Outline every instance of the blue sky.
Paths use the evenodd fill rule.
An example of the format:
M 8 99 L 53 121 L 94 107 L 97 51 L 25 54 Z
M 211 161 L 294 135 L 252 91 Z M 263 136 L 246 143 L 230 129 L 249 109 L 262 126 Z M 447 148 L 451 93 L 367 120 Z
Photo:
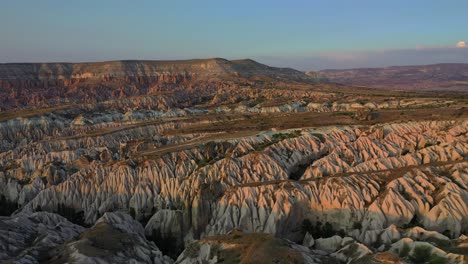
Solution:
M 174 0 L 170 1 L 120 0 L 69 1 L 47 0 L 1 0 L 0 5 L 0 62 L 92 61 L 126 59 L 180 59 L 214 57 L 235 58 L 251 58 L 276 66 L 286 66 L 306 70 L 333 68 L 366 67 L 447 62 L 468 62 L 468 48 L 455 48 L 459 41 L 468 40 L 468 1 L 458 0 L 433 1 L 407 0 L 378 1 L 374 0 L 281 1 L 251 0 L 226 1 L 218 0 Z

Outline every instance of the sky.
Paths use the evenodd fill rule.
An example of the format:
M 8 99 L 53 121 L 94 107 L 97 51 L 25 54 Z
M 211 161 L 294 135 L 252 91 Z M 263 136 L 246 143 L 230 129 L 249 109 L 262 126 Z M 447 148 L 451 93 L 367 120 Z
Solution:
M 426 64 L 452 62 L 468 62 L 468 4 L 467 0 L 397 0 L 387 1 L 365 0 L 239 0 L 235 1 L 213 0 L 92 0 L 69 1 L 47 0 L 0 0 L 0 63 L 13 62 L 78 62 L 129 59 L 184 59 L 220 57 L 230 59 L 251 58 L 268 65 L 295 68 L 301 70 Z

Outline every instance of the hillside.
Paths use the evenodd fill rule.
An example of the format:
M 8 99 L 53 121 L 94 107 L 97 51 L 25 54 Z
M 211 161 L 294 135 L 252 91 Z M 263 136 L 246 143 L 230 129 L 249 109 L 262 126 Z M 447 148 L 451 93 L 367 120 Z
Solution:
M 288 79 L 307 80 L 307 76 L 302 72 L 291 69 L 270 67 L 249 59 L 231 61 L 220 58 L 213 58 L 211 59 L 173 60 L 161 60 L 157 61 L 143 60 L 130 60 L 84 63 L 12 63 L 0 64 L 0 80 L 39 80 L 43 81 L 50 80 L 91 79 L 131 77 L 158 77 L 166 75 L 183 75 L 191 77 L 203 78 L 216 77 L 220 78 L 231 75 L 247 77 L 254 75 L 263 75 L 273 78 L 283 77 Z
M 459 91 L 468 92 L 468 64 L 453 64 L 441 64 L 414 66 L 398 66 L 379 68 L 363 68 L 338 70 L 334 69 L 330 70 L 323 70 L 318 73 L 334 82 L 351 85 L 390 89 L 413 90 L 432 90 Z
M 420 263 L 464 263 L 468 259 L 467 242 L 468 220 L 468 116 L 466 96 L 457 93 L 425 92 L 402 92 L 318 82 L 320 75 L 270 67 L 250 60 L 230 61 L 219 59 L 182 61 L 129 61 L 71 64 L 1 64 L 0 145 L 0 263 L 185 263 L 402 263 L 424 254 Z
M 151 95 L 163 91 L 173 92 L 179 89 L 204 89 L 214 84 L 220 87 L 220 83 L 232 85 L 236 84 L 259 85 L 276 82 L 297 83 L 310 83 L 316 80 L 302 72 L 291 69 L 270 67 L 248 59 L 231 61 L 218 58 L 213 59 L 204 59 L 169 61 L 118 61 L 87 63 L 22 63 L 0 64 L 0 109 L 9 109 L 36 106 L 53 106 L 68 103 L 77 103 L 118 99 L 141 95 Z

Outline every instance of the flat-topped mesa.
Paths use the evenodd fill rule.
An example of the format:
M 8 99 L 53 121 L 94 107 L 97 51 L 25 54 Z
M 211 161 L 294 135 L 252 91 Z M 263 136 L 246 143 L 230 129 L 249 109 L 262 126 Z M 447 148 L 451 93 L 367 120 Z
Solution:
M 94 62 L 95 63 L 24 63 L 0 64 L 0 80 L 39 80 L 92 79 L 98 79 L 112 77 L 118 78 L 127 77 L 145 77 L 158 76 L 172 74 L 194 74 L 217 75 L 226 73 L 222 66 L 224 59 L 208 59 L 204 60 L 168 61 L 138 61 L 134 60 L 122 61 Z
M 271 67 L 254 61 L 249 59 L 231 61 L 220 58 L 214 58 L 212 59 L 174 60 L 148 61 L 150 60 L 130 60 L 84 63 L 14 63 L 0 64 L 0 80 L 4 81 L 23 80 L 58 80 L 81 79 L 91 79 L 137 77 L 159 77 L 165 75 L 175 75 L 196 76 L 200 78 L 235 76 L 249 77 L 255 75 L 262 75 L 272 78 L 288 78 L 291 80 L 301 80 L 306 81 L 311 79 L 304 73 L 293 69 Z
M 316 80 L 302 72 L 291 69 L 270 67 L 251 60 L 239 60 L 231 61 L 219 58 L 186 60 L 162 61 L 131 60 L 87 63 L 18 63 L 0 64 L 0 110 L 26 107 L 51 106 L 72 103 L 93 102 L 105 100 L 119 99 L 142 95 L 151 95 L 158 91 L 180 89 L 184 91 L 188 88 L 206 88 L 210 86 L 216 89 L 221 89 L 224 84 L 241 83 L 258 84 L 282 81 L 286 83 L 307 83 L 316 82 Z

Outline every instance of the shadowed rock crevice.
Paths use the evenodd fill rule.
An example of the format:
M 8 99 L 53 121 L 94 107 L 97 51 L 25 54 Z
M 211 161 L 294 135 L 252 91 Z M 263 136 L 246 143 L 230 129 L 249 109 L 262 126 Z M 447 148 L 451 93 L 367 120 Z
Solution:
M 360 263 L 391 254 L 398 262 L 400 250 L 408 251 L 406 257 L 418 257 L 417 246 L 429 244 L 431 251 L 447 259 L 460 260 L 459 245 L 464 243 L 468 225 L 465 219 L 468 175 L 467 113 L 462 106 L 467 103 L 456 96 L 439 98 L 416 94 L 411 95 L 323 83 L 301 82 L 303 73 L 264 66 L 251 61 L 230 61 L 215 59 L 190 62 L 164 63 L 115 62 L 90 65 L 62 65 L 63 76 L 53 76 L 59 65 L 38 65 L 24 70 L 33 80 L 22 82 L 23 75 L 0 90 L 0 97 L 23 85 L 5 108 L 27 106 L 32 108 L 0 112 L 0 196 L 4 197 L 0 204 L 9 216 L 0 218 L 0 261 L 30 263 L 55 257 L 40 252 L 54 252 L 57 262 L 76 261 L 83 263 L 126 263 L 131 259 L 144 263 L 171 263 L 166 254 L 184 264 L 194 262 L 288 260 L 308 263 L 353 262 Z M 370 121 L 366 113 L 376 110 L 380 114 Z M 22 72 L 7 70 L 9 76 Z
M 154 230 L 151 236 L 147 237 L 148 240 L 154 242 L 164 255 L 166 255 L 172 258 L 173 259 L 177 259 L 178 256 L 183 252 L 184 248 L 184 244 L 180 237 L 177 237 L 170 234 L 166 234 L 162 238 L 161 234 Z
M 9 216 L 18 209 L 19 209 L 19 207 L 17 203 L 11 201 L 4 196 L 5 195 L 0 195 L 0 216 Z
M 296 181 L 300 180 L 303 175 L 308 168 L 310 164 L 304 164 L 296 166 L 293 170 L 289 175 L 289 179 L 292 180 Z

